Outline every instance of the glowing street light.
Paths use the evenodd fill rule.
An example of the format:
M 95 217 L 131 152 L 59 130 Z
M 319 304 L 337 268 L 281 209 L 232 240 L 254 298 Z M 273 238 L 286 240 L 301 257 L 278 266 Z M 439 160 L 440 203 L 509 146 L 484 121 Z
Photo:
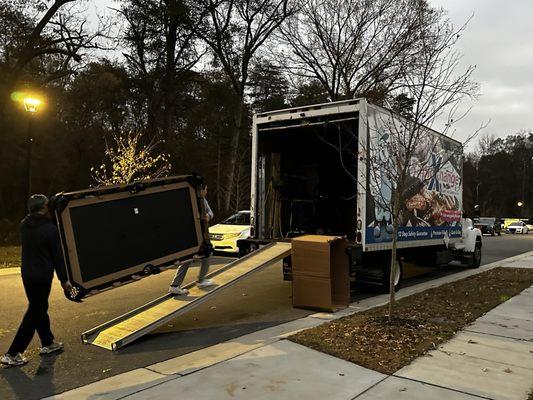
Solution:
M 523 205 L 523 202 L 519 201 L 518 203 L 517 201 L 517 206 L 520 207 L 524 206 Z
M 35 97 L 26 97 L 23 99 L 23 103 L 26 111 L 30 113 L 35 113 L 38 111 L 38 107 L 42 104 L 41 100 Z

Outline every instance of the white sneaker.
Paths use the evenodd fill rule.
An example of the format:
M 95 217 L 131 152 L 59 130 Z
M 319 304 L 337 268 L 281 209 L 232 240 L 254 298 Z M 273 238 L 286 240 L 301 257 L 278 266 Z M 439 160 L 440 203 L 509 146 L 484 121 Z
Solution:
M 203 279 L 205 280 L 200 281 L 197 283 L 197 287 L 202 288 L 210 287 L 215 285 L 215 284 L 212 280 L 208 279 Z
M 63 349 L 63 347 L 64 347 L 62 342 L 57 342 L 53 341 L 49 346 L 45 346 L 41 348 L 39 353 L 42 355 L 51 354 L 51 353 L 59 351 Z
M 180 286 L 172 286 L 169 288 L 169 292 L 170 294 L 179 295 L 186 295 L 190 292 L 187 289 L 179 287 Z
M 10 366 L 18 366 L 26 364 L 28 362 L 26 358 L 24 358 L 19 352 L 17 355 L 13 356 L 6 354 L 5 355 L 1 357 L 0 362 L 2 364 Z

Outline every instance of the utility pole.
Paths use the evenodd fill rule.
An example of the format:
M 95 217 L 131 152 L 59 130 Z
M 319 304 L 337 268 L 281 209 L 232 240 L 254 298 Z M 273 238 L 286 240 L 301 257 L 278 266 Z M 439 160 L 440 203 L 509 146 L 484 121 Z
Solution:
M 28 117 L 27 141 L 27 156 L 26 165 L 27 163 L 26 170 L 27 174 L 26 179 L 26 195 L 25 199 L 27 200 L 32 193 L 32 165 L 33 143 L 34 142 L 32 133 L 33 129 L 33 118 L 32 114 L 29 114 Z

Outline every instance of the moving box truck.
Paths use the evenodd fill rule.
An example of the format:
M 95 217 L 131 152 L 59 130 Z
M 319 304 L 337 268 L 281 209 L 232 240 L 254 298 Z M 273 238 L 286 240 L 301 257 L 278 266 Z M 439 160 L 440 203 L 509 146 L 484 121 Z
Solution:
M 395 159 L 403 142 L 397 135 L 404 135 L 411 123 L 399 115 L 361 99 L 334 102 L 261 113 L 254 116 L 252 132 L 251 239 L 238 241 L 243 254 L 267 242 L 288 240 L 305 234 L 343 236 L 350 242 L 347 251 L 351 276 L 356 280 L 388 286 L 392 240 L 391 204 L 395 185 L 391 180 L 395 166 Z M 445 265 L 456 259 L 472 267 L 479 266 L 481 259 L 481 233 L 462 214 L 462 143 L 428 128 L 421 126 L 422 131 L 412 157 L 408 172 L 406 194 L 402 200 L 397 244 L 399 257 L 396 278 L 397 287 L 401 284 L 402 262 L 409 262 L 437 266 Z M 290 273 L 290 262 L 286 260 L 284 269 L 287 277 Z

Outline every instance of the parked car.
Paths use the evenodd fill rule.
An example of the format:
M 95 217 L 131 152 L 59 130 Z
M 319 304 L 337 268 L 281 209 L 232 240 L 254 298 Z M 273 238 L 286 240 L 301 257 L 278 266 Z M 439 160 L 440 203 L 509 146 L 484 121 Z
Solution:
M 521 234 L 528 234 L 529 230 L 526 224 L 522 221 L 517 221 L 510 224 L 507 229 L 507 232 L 512 234 L 516 233 Z
M 533 231 L 533 224 L 526 223 L 526 227 L 528 228 L 528 232 L 531 231 Z
M 247 239 L 250 235 L 250 210 L 244 210 L 236 213 L 225 220 L 209 228 L 210 239 L 215 251 L 219 251 L 233 253 L 238 253 L 239 249 L 237 245 L 237 240 L 242 239 Z
M 496 234 L 500 236 L 501 234 L 501 224 L 500 219 L 493 217 L 482 217 L 474 219 L 474 226 L 480 229 L 483 234 L 490 234 L 492 237 Z
M 506 218 L 504 219 L 503 220 L 503 229 L 506 230 L 508 230 L 507 229 L 511 223 L 521 221 L 519 218 Z

